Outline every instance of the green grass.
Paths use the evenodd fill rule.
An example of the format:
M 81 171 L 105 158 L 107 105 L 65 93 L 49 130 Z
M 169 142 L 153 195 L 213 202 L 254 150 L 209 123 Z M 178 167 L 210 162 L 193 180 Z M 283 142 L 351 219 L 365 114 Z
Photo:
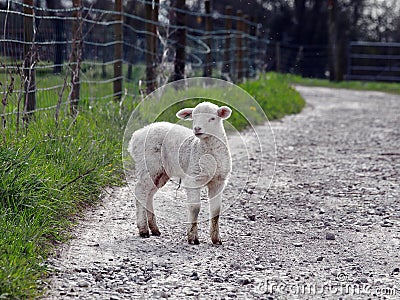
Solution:
M 301 111 L 305 103 L 297 91 L 291 87 L 285 76 L 275 73 L 269 73 L 260 76 L 257 80 L 250 80 L 244 83 L 238 84 L 242 89 L 217 84 L 207 88 L 193 84 L 188 88 L 184 90 L 176 90 L 172 88 L 165 90 L 161 99 L 156 96 L 142 104 L 137 110 L 137 115 L 135 121 L 141 121 L 140 127 L 154 121 L 165 121 L 176 122 L 177 119 L 175 113 L 184 107 L 193 107 L 202 101 L 209 101 L 221 105 L 229 105 L 233 110 L 233 114 L 228 120 L 235 129 L 240 130 L 251 124 L 256 125 L 265 122 L 264 114 L 261 110 L 265 112 L 269 120 L 273 120 L 283 117 L 284 115 L 297 113 Z M 177 99 L 185 99 L 176 104 Z M 251 98 L 255 98 L 256 102 Z
M 67 74 L 66 67 L 64 67 L 64 71 L 59 74 L 53 74 L 51 68 L 41 69 L 37 70 L 36 75 L 36 87 L 38 91 L 36 95 L 36 108 L 44 108 L 56 105 L 61 94 L 62 103 L 67 102 L 70 91 L 71 82 L 70 74 Z M 99 99 L 103 98 L 112 99 L 113 91 L 113 82 L 109 80 L 113 74 L 112 65 L 105 66 L 107 77 L 102 79 L 102 71 L 100 66 L 91 66 L 85 62 L 82 66 L 80 94 L 82 101 L 91 105 Z M 144 78 L 145 66 L 141 65 L 135 65 L 132 71 L 132 81 L 124 81 L 123 90 L 129 95 L 139 95 L 139 87 L 138 82 L 140 78 Z M 4 68 L 0 68 L 0 90 L 5 91 L 13 79 L 13 91 L 22 90 L 21 78 L 15 69 L 5 73 Z M 7 99 L 6 113 L 18 111 L 18 100 L 21 100 L 19 110 L 23 111 L 23 99 L 20 98 L 20 93 L 14 92 Z M 128 67 L 127 66 L 124 66 L 123 71 L 126 76 Z M 65 82 L 65 88 L 62 94 L 61 93 Z
M 323 87 L 338 88 L 358 90 L 364 90 L 385 92 L 395 94 L 400 94 L 400 83 L 373 82 L 353 81 L 332 82 L 328 80 L 322 79 L 306 78 L 302 78 L 301 76 L 289 74 L 284 74 L 286 75 L 282 75 L 288 83 L 310 86 L 318 86 Z
M 75 119 L 64 117 L 62 122 L 56 127 L 51 114 L 41 113 L 40 118 L 30 124 L 27 132 L 14 137 L 0 147 L 0 222 L 0 295 L 9 294 L 16 298 L 30 298 L 37 294 L 37 280 L 47 273 L 42 263 L 52 246 L 66 240 L 68 227 L 75 216 L 87 205 L 96 201 L 103 187 L 121 183 L 120 143 L 127 116 L 120 117 L 114 103 L 104 103 L 101 107 L 90 111 L 83 112 Z
M 269 73 L 262 75 L 260 79 L 255 81 L 249 81 L 239 85 L 256 99 L 265 112 L 269 120 L 279 119 L 288 114 L 292 114 L 299 113 L 305 105 L 304 101 L 296 90 L 290 86 L 290 82 L 285 74 L 283 75 L 275 73 Z
M 54 119 L 54 110 L 38 112 L 27 128 L 15 133 L 14 117 L 9 119 L 6 130 L 0 129 L 0 298 L 34 298 L 42 293 L 40 282 L 45 280 L 48 272 L 43 262 L 56 246 L 68 238 L 68 230 L 85 207 L 97 202 L 103 187 L 123 184 L 121 154 L 122 139 L 126 123 L 135 104 L 131 98 L 126 99 L 123 106 L 109 99 L 97 100 L 94 104 L 87 99 L 93 89 L 83 86 L 80 112 L 76 118 L 67 115 L 63 110 L 58 126 Z M 280 118 L 286 114 L 299 112 L 304 105 L 304 101 L 296 91 L 289 87 L 289 83 L 284 76 L 276 74 L 268 74 L 255 81 L 250 81 L 240 85 L 256 98 L 270 119 Z M 96 97 L 112 93 L 112 87 L 106 84 L 95 88 Z M 51 96 L 38 94 L 38 103 L 50 104 Z M 56 81 L 51 73 L 37 80 L 50 84 Z M 243 129 L 244 124 L 239 115 L 232 118 L 233 125 Z M 173 113 L 165 118 L 176 120 Z

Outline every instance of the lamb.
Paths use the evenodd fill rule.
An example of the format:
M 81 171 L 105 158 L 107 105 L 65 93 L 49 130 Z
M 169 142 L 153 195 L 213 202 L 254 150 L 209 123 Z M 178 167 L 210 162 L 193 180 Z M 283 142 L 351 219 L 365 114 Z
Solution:
M 187 235 L 188 244 L 199 244 L 198 233 L 198 216 L 200 209 L 200 191 L 202 187 L 207 186 L 210 205 L 210 234 L 213 244 L 222 244 L 219 232 L 219 218 L 222 202 L 222 194 L 231 171 L 231 157 L 223 124 L 223 120 L 228 119 L 231 114 L 231 109 L 226 106 L 218 106 L 208 102 L 202 102 L 194 108 L 184 108 L 176 113 L 177 117 L 184 120 L 193 120 L 193 131 L 183 126 L 166 122 L 157 122 L 146 126 L 134 132 L 129 143 L 128 150 L 135 162 L 136 176 L 138 180 L 135 189 L 137 226 L 141 237 L 149 237 L 149 227 L 152 235 L 159 236 L 160 234 L 153 208 L 153 198 L 158 189 L 164 186 L 171 177 L 181 179 L 181 185 L 186 189 L 189 224 Z

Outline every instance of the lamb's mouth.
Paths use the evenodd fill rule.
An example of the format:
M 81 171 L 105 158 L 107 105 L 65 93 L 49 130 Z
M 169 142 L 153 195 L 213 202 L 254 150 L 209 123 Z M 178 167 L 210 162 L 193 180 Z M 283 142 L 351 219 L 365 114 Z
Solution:
M 208 134 L 204 133 L 195 133 L 195 137 L 196 137 L 202 140 L 205 139 L 206 139 L 210 136 Z

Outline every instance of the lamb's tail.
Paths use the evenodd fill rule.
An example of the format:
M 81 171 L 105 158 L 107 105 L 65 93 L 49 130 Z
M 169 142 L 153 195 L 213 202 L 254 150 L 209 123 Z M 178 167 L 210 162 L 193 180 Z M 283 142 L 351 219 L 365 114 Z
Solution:
M 135 159 L 140 152 L 140 148 L 142 147 L 143 149 L 143 143 L 141 140 L 141 130 L 138 130 L 133 133 L 128 145 L 128 151 L 133 158 Z

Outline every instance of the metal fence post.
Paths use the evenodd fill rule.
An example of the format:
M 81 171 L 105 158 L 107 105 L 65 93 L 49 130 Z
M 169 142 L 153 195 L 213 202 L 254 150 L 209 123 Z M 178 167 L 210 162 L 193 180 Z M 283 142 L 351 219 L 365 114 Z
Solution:
M 122 64 L 123 56 L 122 58 L 123 46 L 123 9 L 122 0 L 115 0 L 115 4 L 114 9 L 116 14 L 115 15 L 114 33 L 115 37 L 114 52 L 114 80 L 113 84 L 114 90 L 114 98 L 117 102 L 122 98 L 122 86 L 123 82 L 122 75 Z

